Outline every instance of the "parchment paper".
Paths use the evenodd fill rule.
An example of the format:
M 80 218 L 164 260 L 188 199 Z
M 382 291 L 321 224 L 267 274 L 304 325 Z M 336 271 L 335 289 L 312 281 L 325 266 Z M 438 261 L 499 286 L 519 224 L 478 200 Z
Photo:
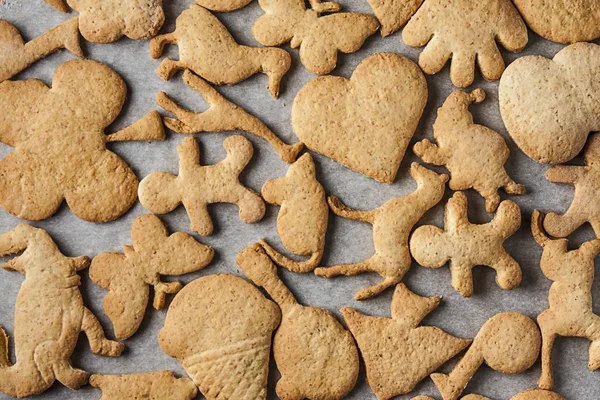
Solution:
M 482 87 L 488 96 L 482 104 L 471 107 L 476 122 L 494 129 L 506 138 L 512 154 L 505 168 L 513 178 L 527 187 L 527 195 L 510 197 L 522 207 L 523 219 L 521 229 L 505 243 L 506 250 L 522 265 L 523 281 L 519 288 L 507 292 L 496 285 L 494 271 L 483 266 L 474 269 L 475 291 L 472 298 L 463 298 L 451 287 L 449 268 L 426 269 L 414 263 L 404 280 L 410 289 L 423 296 L 442 295 L 442 303 L 422 323 L 437 326 L 457 336 L 472 338 L 487 319 L 502 311 L 520 311 L 534 318 L 547 307 L 547 294 L 551 282 L 543 276 L 539 268 L 540 249 L 532 239 L 529 228 L 531 212 L 534 208 L 564 212 L 573 197 L 573 187 L 550 183 L 543 176 L 548 167 L 537 163 L 521 152 L 508 136 L 498 110 L 497 82 L 485 82 L 477 70 L 475 83 L 470 89 Z M 200 96 L 182 83 L 180 74 L 166 83 L 154 73 L 160 61 L 151 59 L 147 41 L 134 41 L 125 38 L 113 44 L 83 43 L 86 57 L 105 63 L 122 75 L 128 86 L 128 100 L 119 118 L 107 131 L 112 132 L 130 124 L 152 109 L 158 109 L 154 99 L 159 91 L 164 91 L 189 108 L 198 111 L 207 108 Z M 74 365 L 94 373 L 136 373 L 170 369 L 180 375 L 186 374 L 178 362 L 161 351 L 156 336 L 163 326 L 166 310 L 158 311 L 149 308 L 140 330 L 126 342 L 126 350 L 120 358 L 106 358 L 91 354 L 86 338 L 82 335 L 73 358 Z M 137 202 L 128 213 L 112 223 L 94 224 L 79 220 L 64 204 L 54 217 L 32 224 L 48 231 L 65 254 L 70 256 L 87 255 L 91 257 L 106 251 L 120 251 L 122 245 L 130 244 L 130 227 L 133 220 L 147 211 Z M 297 50 L 288 47 L 294 60 L 291 70 L 283 79 L 280 99 L 271 98 L 266 88 L 267 76 L 260 74 L 234 86 L 217 88 L 226 97 L 260 118 L 288 143 L 297 141 L 290 124 L 291 107 L 295 94 L 307 81 L 315 77 L 300 64 Z M 212 264 L 201 272 L 181 277 L 186 282 L 206 274 L 225 273 L 242 275 L 234 261 L 237 253 L 263 236 L 282 249 L 276 230 L 277 208 L 269 206 L 265 218 L 257 224 L 245 225 L 239 220 L 237 207 L 230 205 L 209 206 L 216 227 L 214 235 L 199 240 L 215 248 L 216 256 Z M 356 290 L 381 280 L 377 274 L 371 274 L 327 280 L 310 274 L 294 274 L 280 268 L 280 275 L 302 304 L 323 307 L 335 313 L 342 307 L 353 307 L 369 315 L 390 316 L 391 289 L 370 301 L 359 302 L 352 300 Z M 320 155 L 315 155 L 319 179 L 329 194 L 335 194 L 350 206 L 365 209 L 375 208 L 392 198 L 414 191 L 415 185 L 408 173 L 408 166 L 418 158 L 408 150 L 394 185 L 381 184 Z M 554 346 L 555 390 L 571 400 L 600 398 L 600 374 L 588 371 L 588 340 L 560 337 Z M 176 147 L 184 136 L 169 131 L 167 141 L 110 143 L 108 147 L 126 160 L 140 179 L 154 171 L 178 172 Z M 360 261 L 373 253 L 371 225 L 331 216 L 329 225 L 326 252 L 321 265 Z M 0 5 L 0 17 L 14 24 L 28 41 L 76 14 L 62 14 L 41 0 L 5 0 Z M 535 387 L 540 371 L 539 361 L 529 371 L 519 375 L 504 375 L 485 366 L 479 369 L 463 394 L 476 393 L 498 400 L 504 400 L 527 388 Z M 398 31 L 385 39 L 376 34 L 369 38 L 361 50 L 351 55 L 340 54 L 333 74 L 349 77 L 361 60 L 379 51 L 398 52 L 416 62 L 421 50 L 405 46 Z M 241 176 L 242 182 L 258 192 L 265 181 L 285 174 L 287 166 L 266 142 L 246 134 L 254 144 L 255 156 Z M 437 109 L 454 89 L 447 65 L 439 74 L 427 77 L 429 96 L 427 107 L 409 148 L 417 141 L 431 136 Z M 256 1 L 241 10 L 217 15 L 241 44 L 259 46 L 251 34 L 251 25 L 263 13 Z M 23 279 L 19 273 L 0 270 L 0 323 L 12 336 L 15 299 Z M 74 56 L 64 50 L 36 63 L 14 79 L 38 78 L 49 84 L 56 67 Z M 114 338 L 111 324 L 102 309 L 103 290 L 90 281 L 86 270 L 81 288 L 86 304 L 99 318 L 109 337 Z M 195 135 L 200 138 L 203 164 L 213 164 L 225 156 L 222 143 L 229 133 L 206 133 Z M 518 57 L 535 54 L 551 57 L 565 46 L 544 40 L 530 31 L 527 48 L 519 54 L 503 53 L 507 65 Z M 101 392 L 89 386 L 74 392 L 58 383 L 39 397 L 46 399 L 99 399 Z M 468 193 L 470 220 L 481 223 L 489 221 L 492 215 L 485 213 L 483 199 L 471 189 Z M 174 30 L 175 18 L 193 1 L 167 0 L 165 6 L 167 20 L 161 32 Z M 189 231 L 189 219 L 181 207 L 162 217 L 171 231 Z M 442 226 L 445 203 L 452 193 L 448 188 L 445 198 L 418 223 Z M 348 399 L 370 399 L 375 397 L 368 386 L 362 365 L 359 380 Z M 398 398 L 409 399 L 420 394 L 442 398 L 428 377 L 412 393 Z M 366 0 L 341 0 L 345 11 L 372 12 Z M 594 237 L 591 228 L 587 225 L 571 236 L 571 248 Z M 12 229 L 20 220 L 0 209 L 0 233 Z M 274 387 L 279 375 L 272 362 L 268 398 L 275 398 Z M 178 58 L 177 46 L 171 46 L 165 55 Z M 0 145 L 1 158 L 13 150 L 9 146 Z M 448 372 L 454 363 L 454 359 L 441 369 Z M 594 305 L 600 311 L 600 296 L 596 296 Z M 11 353 L 14 357 L 14 344 L 11 337 Z

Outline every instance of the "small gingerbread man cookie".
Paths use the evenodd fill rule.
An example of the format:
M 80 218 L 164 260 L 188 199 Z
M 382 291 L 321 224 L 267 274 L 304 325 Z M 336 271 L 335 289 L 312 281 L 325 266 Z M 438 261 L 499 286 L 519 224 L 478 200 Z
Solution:
M 444 230 L 434 226 L 421 226 L 414 233 L 410 241 L 410 251 L 415 260 L 421 265 L 428 268 L 440 268 L 450 261 L 449 265 L 452 276 L 452 285 L 463 297 L 470 297 L 473 293 L 473 285 L 472 268 L 478 265 L 484 265 L 495 269 L 497 273 L 496 282 L 502 289 L 512 289 L 520 285 L 522 274 L 519 264 L 506 251 L 503 247 L 504 240 L 513 234 L 520 227 L 521 219 L 520 209 L 514 202 L 507 200 L 501 203 L 493 220 L 486 224 L 471 224 L 468 219 L 467 210 L 467 199 L 463 192 L 456 192 L 446 205 L 445 224 Z

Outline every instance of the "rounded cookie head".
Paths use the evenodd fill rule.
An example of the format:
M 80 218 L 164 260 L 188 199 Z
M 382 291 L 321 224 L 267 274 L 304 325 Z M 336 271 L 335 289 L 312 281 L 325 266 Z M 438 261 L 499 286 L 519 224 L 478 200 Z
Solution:
M 551 60 L 541 56 L 529 56 L 518 59 L 507 68 L 500 81 L 499 90 L 499 104 L 502 118 L 510 135 L 523 152 L 536 161 L 549 164 L 562 163 L 568 161 L 577 155 L 582 149 L 590 132 L 600 130 L 600 94 L 594 89 L 600 85 L 600 46 L 589 43 L 578 43 L 564 48 Z
M 534 32 L 547 39 L 552 41 L 566 44 L 593 40 L 600 37 L 600 6 L 597 0 L 513 0 L 513 2 L 528 25 Z

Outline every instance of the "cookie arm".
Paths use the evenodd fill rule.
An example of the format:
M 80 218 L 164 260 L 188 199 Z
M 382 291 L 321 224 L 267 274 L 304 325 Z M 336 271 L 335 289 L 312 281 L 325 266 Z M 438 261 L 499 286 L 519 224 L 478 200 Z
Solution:
M 547 170 L 546 174 L 546 178 L 551 182 L 555 183 L 574 184 L 580 178 L 587 167 L 575 166 L 560 165 L 551 168 Z
M 438 145 L 433 143 L 427 139 L 424 139 L 414 145 L 413 150 L 415 154 L 419 157 L 426 163 L 434 165 L 445 165 L 447 162 L 447 155 L 443 151 Z

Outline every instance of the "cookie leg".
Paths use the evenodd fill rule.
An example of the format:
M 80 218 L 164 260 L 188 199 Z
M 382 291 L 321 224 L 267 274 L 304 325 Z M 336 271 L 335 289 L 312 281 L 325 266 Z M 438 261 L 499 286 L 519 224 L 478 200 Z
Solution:
M 544 228 L 549 235 L 556 237 L 566 237 L 586 222 L 587 222 L 588 216 L 583 213 L 576 207 L 571 206 L 563 215 L 552 212 L 547 213 L 544 219 L 543 224 Z
M 358 263 L 348 264 L 342 264 L 326 267 L 319 267 L 314 270 L 315 275 L 327 278 L 331 278 L 339 275 L 352 276 L 360 274 L 366 272 L 373 272 L 375 271 L 373 267 L 371 259 L 366 260 Z
M 66 360 L 62 360 L 54 365 L 54 372 L 57 380 L 69 388 L 73 390 L 77 390 L 88 382 L 89 377 L 89 373 L 80 369 L 73 368 Z
M 185 68 L 178 62 L 168 58 L 165 58 L 159 65 L 158 70 L 157 68 L 157 73 L 163 80 L 167 81 L 173 77 L 173 75 L 180 69 Z
M 375 285 L 364 288 L 358 291 L 354 296 L 355 300 L 359 301 L 363 300 L 367 300 L 374 297 L 378 295 L 388 288 L 397 284 L 401 279 L 394 277 L 385 277 L 383 281 Z
M 556 323 L 554 314 L 550 310 L 546 310 L 538 316 L 537 321 L 540 327 L 542 335 L 542 350 L 541 355 L 542 373 L 538 381 L 538 386 L 543 389 L 551 390 L 553 386 L 553 382 L 551 358 L 552 348 L 557 335 L 554 329 Z
M 455 263 L 451 261 L 450 264 L 450 269 L 453 289 L 454 288 L 464 297 L 471 297 L 473 293 L 473 286 L 472 265 L 463 265 Z
M 506 254 L 495 262 L 490 263 L 490 267 L 494 269 L 497 273 L 496 280 L 497 284 L 503 289 L 510 290 L 519 286 L 522 278 L 522 272 L 520 267 L 516 260 L 514 260 L 510 255 Z
M 485 206 L 486 212 L 491 213 L 495 212 L 498 207 L 500 203 L 500 197 L 496 190 L 492 191 L 494 192 L 481 193 L 482 195 L 485 199 Z
M 81 330 L 85 333 L 88 338 L 92 353 L 105 356 L 119 356 L 124 348 L 123 344 L 115 341 L 109 340 L 106 338 L 102 327 L 99 322 L 89 309 L 85 308 L 84 313 Z
M 201 236 L 208 236 L 212 234 L 214 229 L 214 226 L 206 205 L 205 204 L 196 203 L 189 207 L 186 206 L 186 210 L 191 224 L 191 230 L 197 233 Z

